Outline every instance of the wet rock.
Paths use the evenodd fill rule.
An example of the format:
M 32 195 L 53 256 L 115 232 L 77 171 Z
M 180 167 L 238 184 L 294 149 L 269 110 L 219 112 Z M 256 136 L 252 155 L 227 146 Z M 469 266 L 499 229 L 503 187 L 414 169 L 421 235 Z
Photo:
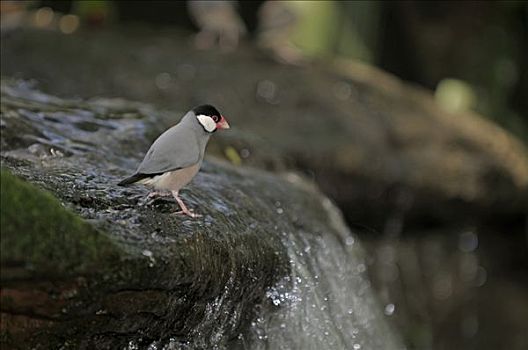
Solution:
M 165 117 L 147 106 L 119 100 L 67 100 L 41 93 L 24 82 L 2 81 L 1 118 L 2 167 L 10 172 L 2 172 L 1 313 L 2 348 L 51 348 L 114 349 L 118 348 L 201 349 L 208 348 L 339 349 L 398 349 L 402 346 L 385 321 L 365 275 L 364 251 L 344 224 L 338 209 L 311 184 L 294 174 L 275 175 L 259 170 L 233 166 L 211 158 L 182 197 L 204 217 L 195 219 L 172 215 L 176 204 L 166 198 L 150 204 L 141 203 L 147 192 L 143 187 L 122 188 L 114 185 L 133 170 L 149 143 L 152 124 Z
M 236 52 L 225 54 L 214 51 L 196 51 L 186 36 L 176 31 L 149 31 L 144 28 L 121 28 L 121 32 L 86 32 L 73 36 L 65 36 L 57 33 L 22 30 L 10 33 L 8 40 L 2 40 L 2 74 L 36 79 L 47 91 L 67 96 L 117 95 L 179 110 L 206 101 L 217 104 L 236 126 L 243 130 L 243 137 L 217 138 L 212 148 L 215 153 L 240 163 L 273 169 L 296 169 L 308 174 L 338 203 L 350 221 L 366 223 L 379 228 L 396 216 L 404 215 L 406 224 L 425 225 L 466 220 L 476 217 L 494 218 L 523 215 L 528 202 L 528 160 L 526 148 L 508 133 L 481 117 L 470 113 L 452 115 L 438 109 L 429 93 L 406 84 L 376 69 L 348 62 L 327 66 L 293 67 L 276 64 L 251 47 L 242 45 Z M 167 119 L 161 129 L 172 123 L 173 119 Z

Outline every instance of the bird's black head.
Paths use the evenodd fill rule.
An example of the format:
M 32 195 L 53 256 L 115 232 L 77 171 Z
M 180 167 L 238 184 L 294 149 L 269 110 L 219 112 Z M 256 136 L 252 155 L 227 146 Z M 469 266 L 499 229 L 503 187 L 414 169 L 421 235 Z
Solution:
M 198 120 L 206 132 L 212 133 L 218 129 L 228 129 L 229 125 L 226 120 L 216 108 L 209 104 L 205 104 L 196 107 L 192 109 Z
M 215 116 L 220 119 L 221 114 L 214 106 L 207 104 L 204 105 L 201 105 L 194 108 L 193 107 L 193 112 L 197 115 L 204 115 L 209 116 L 213 118 Z

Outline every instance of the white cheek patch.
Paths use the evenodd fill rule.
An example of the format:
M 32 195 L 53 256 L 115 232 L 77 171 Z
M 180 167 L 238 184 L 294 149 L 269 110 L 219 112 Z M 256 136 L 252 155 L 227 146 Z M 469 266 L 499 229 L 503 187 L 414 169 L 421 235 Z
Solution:
M 207 132 L 213 132 L 216 128 L 216 124 L 212 118 L 208 116 L 204 115 L 197 115 L 196 117 Z

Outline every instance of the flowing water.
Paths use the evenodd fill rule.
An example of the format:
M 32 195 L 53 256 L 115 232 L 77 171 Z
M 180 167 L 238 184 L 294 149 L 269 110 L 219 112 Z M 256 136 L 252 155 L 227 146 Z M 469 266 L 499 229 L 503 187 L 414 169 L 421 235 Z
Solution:
M 101 300 L 96 298 L 82 307 L 94 310 L 93 321 L 107 333 L 79 324 L 68 325 L 85 331 L 72 337 L 105 337 L 103 344 L 122 345 L 129 349 L 190 349 L 213 348 L 258 349 L 403 349 L 402 345 L 385 320 L 368 280 L 363 250 L 356 238 L 348 229 L 336 207 L 311 184 L 295 174 L 275 175 L 258 170 L 235 167 L 210 158 L 183 198 L 204 215 L 201 220 L 176 219 L 167 214 L 173 204 L 168 200 L 159 200 L 150 206 L 138 206 L 146 192 L 143 188 L 122 189 L 112 185 L 134 169 L 150 139 L 149 130 L 162 113 L 146 106 L 119 100 L 101 100 L 89 103 L 71 100 L 63 100 L 38 92 L 27 84 L 3 81 L 2 89 L 2 165 L 14 173 L 56 194 L 65 204 L 102 229 L 129 258 L 116 281 L 103 285 Z M 155 295 L 152 306 L 137 307 L 138 299 L 122 292 L 149 291 Z

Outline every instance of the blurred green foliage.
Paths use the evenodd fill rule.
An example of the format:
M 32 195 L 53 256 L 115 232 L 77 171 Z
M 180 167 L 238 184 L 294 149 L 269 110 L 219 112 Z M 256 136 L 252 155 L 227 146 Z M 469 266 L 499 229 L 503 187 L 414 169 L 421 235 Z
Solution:
M 333 1 L 296 1 L 287 3 L 297 19 L 289 40 L 308 57 L 327 59 L 337 57 L 363 61 L 378 66 L 391 72 L 403 79 L 416 82 L 433 90 L 442 87 L 438 103 L 447 110 L 454 111 L 473 109 L 508 129 L 526 142 L 528 138 L 528 119 L 526 62 L 528 62 L 526 37 L 528 17 L 528 2 L 517 1 L 485 2 L 419 2 Z M 456 107 L 451 103 L 456 100 Z

